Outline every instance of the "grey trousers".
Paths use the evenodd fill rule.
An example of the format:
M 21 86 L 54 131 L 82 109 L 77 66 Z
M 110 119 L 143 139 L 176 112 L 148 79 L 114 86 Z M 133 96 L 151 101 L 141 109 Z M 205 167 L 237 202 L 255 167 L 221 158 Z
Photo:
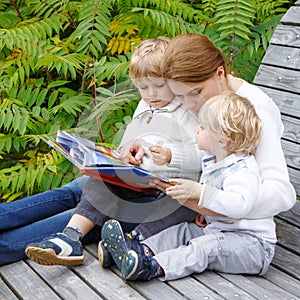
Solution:
M 262 275 L 267 271 L 274 255 L 275 245 L 260 238 L 248 231 L 220 232 L 213 234 L 203 234 L 203 227 L 198 227 L 195 223 L 185 222 L 166 229 L 163 231 L 143 241 L 154 253 L 154 257 L 165 271 L 165 277 L 159 277 L 162 281 L 176 279 L 184 277 L 194 273 L 200 273 L 207 269 L 226 273 L 239 274 L 255 274 Z

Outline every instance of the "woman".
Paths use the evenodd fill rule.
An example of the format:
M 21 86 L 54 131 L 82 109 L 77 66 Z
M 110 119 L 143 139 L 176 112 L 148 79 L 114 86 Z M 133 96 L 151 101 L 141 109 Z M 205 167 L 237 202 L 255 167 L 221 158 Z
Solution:
M 264 218 L 272 216 L 289 209 L 295 204 L 296 198 L 295 190 L 290 182 L 286 163 L 282 149 L 280 140 L 283 132 L 283 125 L 281 121 L 279 109 L 269 97 L 257 87 L 239 78 L 234 77 L 226 73 L 225 62 L 221 51 L 205 36 L 198 34 L 183 34 L 172 39 L 167 49 L 162 63 L 163 75 L 168 80 L 168 84 L 173 92 L 181 101 L 187 110 L 193 111 L 195 115 L 197 115 L 203 103 L 210 98 L 218 95 L 225 91 L 230 91 L 249 99 L 254 106 L 260 119 L 263 120 L 262 135 L 255 157 L 257 161 L 262 179 L 256 204 L 246 217 L 251 218 Z M 199 199 L 195 199 L 194 204 L 190 208 L 207 214 L 208 204 L 202 207 L 198 207 L 198 203 Z M 167 185 L 157 183 L 159 188 L 164 189 Z M 140 148 L 135 150 L 139 156 L 143 150 Z

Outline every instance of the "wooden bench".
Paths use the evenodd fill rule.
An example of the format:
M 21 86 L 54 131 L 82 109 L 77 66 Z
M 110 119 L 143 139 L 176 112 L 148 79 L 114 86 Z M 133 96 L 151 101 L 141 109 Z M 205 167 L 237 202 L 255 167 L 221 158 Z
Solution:
M 262 277 L 225 274 L 209 271 L 178 280 L 166 282 L 161 282 L 156 279 L 146 282 L 131 282 L 125 283 L 120 277 L 120 273 L 116 268 L 108 269 L 103 269 L 98 265 L 96 245 L 85 246 L 85 263 L 81 266 L 68 268 L 59 266 L 44 267 L 28 260 L 7 265 L 0 268 L 0 299 L 97 299 L 189 299 L 273 299 L 300 299 L 300 201 L 298 201 L 294 208 L 287 212 L 281 214 L 276 218 L 278 239 L 275 256 L 269 271 Z M 277 27 L 268 50 L 253 82 L 258 85 L 271 96 L 280 108 L 285 126 L 284 136 L 282 142 L 289 168 L 291 180 L 297 191 L 297 195 L 300 195 L 300 76 L 300 1 L 297 1 L 298 6 L 291 7 L 282 20 L 282 24 Z

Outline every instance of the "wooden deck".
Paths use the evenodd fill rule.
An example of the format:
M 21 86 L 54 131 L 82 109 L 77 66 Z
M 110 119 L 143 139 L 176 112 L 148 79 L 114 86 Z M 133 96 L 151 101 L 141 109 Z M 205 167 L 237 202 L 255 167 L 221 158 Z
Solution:
M 170 299 L 174 300 L 181 299 L 230 299 L 238 299 L 285 300 L 300 299 L 300 200 L 293 209 L 282 214 L 276 218 L 278 239 L 275 256 L 270 269 L 263 277 L 254 276 L 232 275 L 206 271 L 202 273 L 178 280 L 166 282 L 162 282 L 157 279 L 146 282 L 125 282 L 121 279 L 119 271 L 115 268 L 109 269 L 102 269 L 99 265 L 97 259 L 97 245 L 90 245 L 85 247 L 85 262 L 82 266 L 69 268 L 58 266 L 45 267 L 28 260 L 15 263 L 0 267 L 0 300 L 17 299 L 78 299 L 83 300 L 106 299 L 111 300 L 120 299 Z M 277 27 L 268 50 L 254 82 L 261 87 L 271 96 L 281 109 L 285 130 L 284 137 L 282 141 L 292 182 L 300 195 L 300 98 L 300 1 L 296 1 L 296 6 L 290 8 L 282 20 L 282 24 Z
M 127 299 L 198 299 L 230 299 L 252 299 L 271 300 L 286 299 L 293 300 L 300 299 L 300 202 L 293 211 L 283 214 L 281 218 L 277 220 L 278 226 L 278 244 L 276 248 L 276 254 L 270 269 L 263 277 L 224 274 L 209 271 L 178 280 L 166 282 L 162 282 L 157 279 L 146 282 L 124 282 L 120 277 L 120 273 L 116 268 L 108 269 L 101 268 L 98 263 L 96 245 L 85 246 L 85 263 L 81 266 L 68 268 L 60 266 L 42 266 L 28 260 L 7 265 L 0 268 L 1 279 L 0 284 L 0 299 L 6 300 L 11 299 L 82 299 L 107 299 L 111 300 L 118 299 L 122 300 Z

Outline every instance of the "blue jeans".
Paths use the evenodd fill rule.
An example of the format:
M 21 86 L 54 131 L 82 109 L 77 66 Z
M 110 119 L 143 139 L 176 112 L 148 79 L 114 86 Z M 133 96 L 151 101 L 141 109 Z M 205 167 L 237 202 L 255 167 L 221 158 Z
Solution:
M 41 241 L 43 239 L 55 233 L 62 232 L 69 221 L 77 205 L 81 199 L 83 189 L 89 177 L 83 176 L 56 190 L 50 190 L 33 196 L 7 203 L 0 203 L 0 266 L 6 264 L 26 258 L 24 250 L 28 244 Z M 135 228 L 146 238 L 168 227 L 181 222 L 194 220 L 196 213 L 184 207 L 180 206 L 173 200 L 161 199 L 158 203 L 158 211 L 161 212 L 166 207 L 166 212 L 154 220 L 150 218 L 151 221 L 139 224 L 141 222 L 131 223 L 126 222 L 122 224 L 124 231 L 128 232 Z M 97 225 L 91 232 L 84 237 L 83 243 L 100 241 L 100 230 Z M 151 202 L 155 199 L 147 199 Z
M 33 196 L 7 203 L 0 203 L 0 265 L 2 265 L 25 258 L 24 248 L 30 243 L 37 242 L 46 237 L 57 232 L 61 232 L 69 221 L 75 207 L 80 200 L 82 188 L 89 177 L 83 176 L 56 190 L 50 190 Z

